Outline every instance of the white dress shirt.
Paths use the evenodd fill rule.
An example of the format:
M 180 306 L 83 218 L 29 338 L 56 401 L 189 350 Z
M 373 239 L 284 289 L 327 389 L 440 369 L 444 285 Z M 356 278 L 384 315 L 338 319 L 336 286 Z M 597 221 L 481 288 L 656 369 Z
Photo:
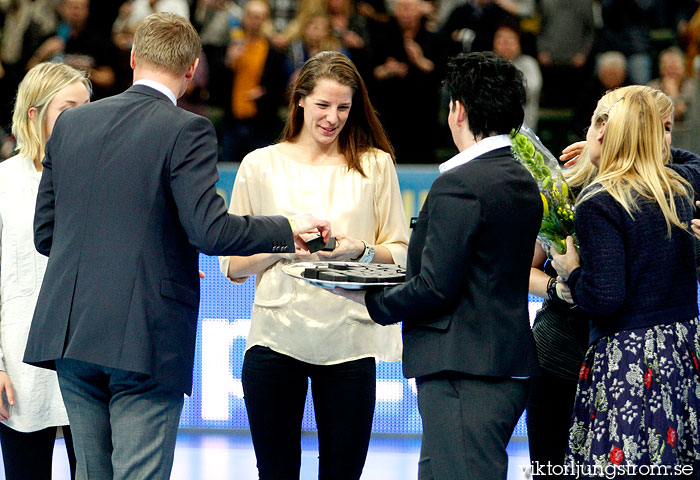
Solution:
M 167 96 L 174 105 L 177 105 L 177 99 L 175 95 L 169 88 L 162 84 L 156 81 L 147 79 L 142 79 L 134 82 L 133 85 L 143 85 L 154 89 Z
M 509 135 L 503 134 L 484 138 L 456 155 L 439 166 L 439 170 L 441 174 L 466 163 L 480 156 L 497 149 L 512 145 L 511 140 Z

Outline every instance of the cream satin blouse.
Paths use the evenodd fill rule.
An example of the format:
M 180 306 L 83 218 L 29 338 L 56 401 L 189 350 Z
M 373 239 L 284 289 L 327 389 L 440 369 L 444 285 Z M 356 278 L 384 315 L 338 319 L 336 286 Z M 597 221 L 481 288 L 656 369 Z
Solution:
M 309 213 L 330 220 L 333 233 L 342 233 L 374 245 L 382 245 L 390 250 L 395 263 L 405 265 L 409 233 L 396 173 L 390 154 L 378 150 L 365 154 L 362 160 L 366 178 L 344 165 L 322 166 L 301 163 L 283 152 L 279 145 L 273 145 L 252 152 L 245 157 L 236 175 L 229 211 L 236 214 L 269 215 L 278 214 L 289 216 L 301 213 Z M 398 325 L 384 327 L 374 323 L 369 317 L 365 307 L 284 274 L 281 267 L 293 261 L 290 255 L 279 255 L 281 260 L 256 276 L 256 291 L 246 349 L 258 344 L 308 363 L 326 365 L 370 357 L 385 361 L 399 361 L 401 357 L 401 333 Z M 221 269 L 225 276 L 228 271 L 228 257 L 220 257 Z M 234 282 L 243 282 L 246 278 L 236 278 Z M 314 255 L 307 260 L 318 260 Z

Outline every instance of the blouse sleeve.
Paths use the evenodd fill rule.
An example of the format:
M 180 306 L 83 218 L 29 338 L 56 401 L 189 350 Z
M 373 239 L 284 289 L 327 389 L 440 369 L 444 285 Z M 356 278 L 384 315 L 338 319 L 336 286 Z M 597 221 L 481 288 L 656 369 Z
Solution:
M 256 190 L 251 184 L 257 176 L 250 172 L 252 162 L 248 159 L 248 155 L 240 165 L 235 177 L 233 189 L 232 190 L 228 212 L 238 215 L 255 215 L 254 202 L 251 192 Z M 244 283 L 248 277 L 232 278 L 228 277 L 228 272 L 230 260 L 230 256 L 219 256 L 220 269 L 223 275 L 234 283 Z
M 376 183 L 375 200 L 375 216 L 378 220 L 376 231 L 376 243 L 385 247 L 390 251 L 395 264 L 406 265 L 408 240 L 409 236 L 408 225 L 395 167 L 389 154 L 383 152 L 377 156 L 380 177 Z

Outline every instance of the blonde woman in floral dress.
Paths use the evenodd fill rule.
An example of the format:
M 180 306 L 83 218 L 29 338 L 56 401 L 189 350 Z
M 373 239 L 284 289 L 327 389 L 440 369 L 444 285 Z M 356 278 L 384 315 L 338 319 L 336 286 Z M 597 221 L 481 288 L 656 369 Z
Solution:
M 576 467 L 581 478 L 594 477 L 602 472 L 615 474 L 688 473 L 700 458 L 698 411 L 700 407 L 700 376 L 698 372 L 698 354 L 700 348 L 694 242 L 689 226 L 693 213 L 692 203 L 693 191 L 700 189 L 700 163 L 695 159 L 683 164 L 668 165 L 669 145 L 665 139 L 664 122 L 654 101 L 654 91 L 647 87 L 631 86 L 609 92 L 599 101 L 587 134 L 588 159 L 599 169 L 597 175 L 578 197 L 576 215 L 576 229 L 580 250 L 580 258 L 569 237 L 566 255 L 553 254 L 553 265 L 570 289 L 574 300 L 587 315 L 590 323 L 590 345 L 581 368 L 570 434 L 567 464 Z

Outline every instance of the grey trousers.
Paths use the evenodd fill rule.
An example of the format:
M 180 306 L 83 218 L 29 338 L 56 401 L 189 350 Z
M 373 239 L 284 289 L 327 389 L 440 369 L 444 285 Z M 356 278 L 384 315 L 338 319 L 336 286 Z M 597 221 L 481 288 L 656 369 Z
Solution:
M 479 377 L 447 372 L 442 374 L 417 379 L 419 410 L 422 418 L 423 430 L 418 476 L 419 480 L 506 480 L 508 460 L 506 449 L 514 428 L 525 408 L 529 390 L 529 380 L 519 380 L 497 377 Z
M 178 426 L 183 404 L 183 394 L 161 385 L 145 374 L 125 371 L 69 359 L 58 359 L 56 365 L 60 389 L 63 397 L 73 435 L 77 466 L 77 478 L 81 480 L 150 480 L 169 479 L 172 467 Z

